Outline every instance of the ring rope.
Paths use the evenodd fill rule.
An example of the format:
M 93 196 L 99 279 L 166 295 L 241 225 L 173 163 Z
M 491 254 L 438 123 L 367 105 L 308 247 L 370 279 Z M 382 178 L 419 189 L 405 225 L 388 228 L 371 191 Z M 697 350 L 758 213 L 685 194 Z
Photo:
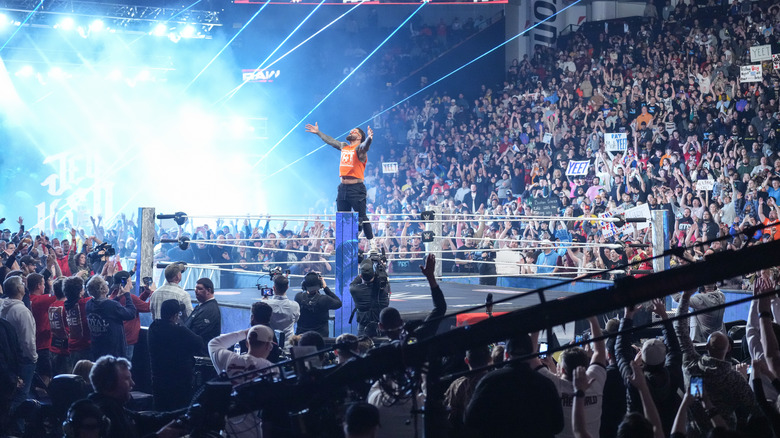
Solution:
M 551 273 L 536 273 L 532 274 L 512 274 L 468 275 L 449 276 L 435 277 L 439 280 L 461 279 L 468 278 L 487 278 L 510 277 L 556 277 Z M 412 281 L 422 281 L 426 279 L 425 277 L 422 276 L 418 277 L 391 277 L 387 280 L 391 282 Z M 605 275 L 610 274 L 622 274 L 626 272 L 619 269 L 605 272 L 601 270 Z M 554 274 L 566 274 L 569 275 L 577 273 L 573 271 L 571 272 L 560 272 Z M 578 268 L 568 268 L 573 270 Z
M 478 221 L 523 221 L 527 222 L 532 221 L 572 221 L 595 222 L 615 222 L 624 221 L 624 219 L 613 217 L 606 218 L 590 217 L 569 217 L 565 216 L 557 217 L 538 217 L 528 218 L 521 216 L 502 215 L 493 216 L 485 216 L 481 215 L 470 220 L 450 219 L 435 219 L 430 220 L 416 219 L 402 219 L 394 220 L 381 218 L 365 221 L 362 223 L 380 224 L 389 222 L 430 223 L 434 223 L 439 222 L 443 223 L 462 222 L 464 223 Z
M 274 251 L 291 252 L 308 254 L 323 255 L 331 255 L 330 253 L 309 251 L 301 250 L 297 250 L 278 248 L 271 249 L 267 248 L 251 246 L 247 245 L 229 244 L 226 243 L 219 245 L 215 243 L 204 243 L 204 245 L 211 245 L 225 247 L 230 247 L 252 249 L 256 250 L 263 249 L 270 251 Z M 197 243 L 201 241 L 195 240 L 191 240 L 190 243 Z
M 277 238 L 253 238 L 247 239 L 237 238 L 221 240 L 215 239 L 193 239 L 189 240 L 189 244 L 198 243 L 208 243 L 221 242 L 234 241 L 251 242 L 274 241 L 295 241 L 318 240 L 336 240 L 332 237 L 307 237 L 293 238 L 279 237 Z

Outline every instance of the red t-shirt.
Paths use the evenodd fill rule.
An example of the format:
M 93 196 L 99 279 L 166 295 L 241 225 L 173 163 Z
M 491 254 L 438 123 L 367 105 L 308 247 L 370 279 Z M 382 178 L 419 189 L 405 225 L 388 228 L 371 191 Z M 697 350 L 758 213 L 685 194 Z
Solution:
M 68 277 L 72 276 L 73 275 L 70 270 L 69 261 L 67 256 L 66 256 L 61 259 L 56 260 L 62 272 L 63 276 Z
M 39 350 L 50 349 L 52 336 L 48 316 L 48 310 L 52 303 L 58 299 L 52 295 L 30 295 L 31 308 L 36 326 L 36 349 Z
M 131 293 L 133 303 L 137 310 L 135 318 L 131 320 L 124 321 L 123 326 L 127 345 L 133 345 L 137 344 L 140 332 L 140 322 L 139 313 L 150 313 L 150 304 L 142 299 L 138 296 Z M 126 299 L 124 294 L 117 300 L 121 305 L 125 306 Z
M 68 355 L 68 329 L 64 307 L 64 300 L 55 300 L 48 309 L 48 316 L 51 333 L 52 341 L 50 349 L 53 354 Z
M 86 316 L 85 304 L 93 297 L 82 297 L 76 305 L 70 308 L 65 308 L 66 318 L 69 331 L 69 338 L 68 347 L 70 352 L 88 350 L 90 347 L 90 342 L 91 338 Z

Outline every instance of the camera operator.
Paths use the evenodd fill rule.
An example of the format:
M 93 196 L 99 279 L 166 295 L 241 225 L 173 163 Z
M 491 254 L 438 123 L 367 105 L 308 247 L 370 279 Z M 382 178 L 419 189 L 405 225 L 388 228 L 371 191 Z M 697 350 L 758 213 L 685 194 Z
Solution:
M 296 294 L 295 300 L 300 306 L 300 317 L 296 329 L 296 334 L 300 334 L 309 331 L 314 331 L 325 337 L 329 337 L 329 330 L 328 323 L 330 310 L 338 309 L 342 307 L 342 302 L 340 298 L 328 288 L 324 279 L 319 273 L 311 272 L 305 276 L 301 286 L 303 291 Z M 319 293 L 320 289 L 324 290 L 324 294 Z
M 377 327 L 381 310 L 389 306 L 389 300 L 390 290 L 385 265 L 379 257 L 373 257 L 363 260 L 360 265 L 360 275 L 354 279 L 350 286 L 350 292 L 352 296 L 355 308 L 352 313 L 357 313 L 357 320 L 359 325 L 358 336 L 366 335 L 372 337 L 378 336 Z
M 93 236 L 91 239 L 98 244 L 95 249 L 88 253 L 87 257 L 89 261 L 89 265 L 93 272 L 98 273 L 102 272 L 105 265 L 109 260 L 109 258 L 115 255 L 115 250 L 109 243 L 101 241 Z
M 300 305 L 286 296 L 289 285 L 289 279 L 284 275 L 278 274 L 273 276 L 273 295 L 270 297 L 264 297 L 265 302 L 271 307 L 273 311 L 270 320 L 269 327 L 274 330 L 278 330 L 284 333 L 285 340 L 285 344 L 288 344 L 294 333 L 293 329 L 294 325 L 300 317 Z

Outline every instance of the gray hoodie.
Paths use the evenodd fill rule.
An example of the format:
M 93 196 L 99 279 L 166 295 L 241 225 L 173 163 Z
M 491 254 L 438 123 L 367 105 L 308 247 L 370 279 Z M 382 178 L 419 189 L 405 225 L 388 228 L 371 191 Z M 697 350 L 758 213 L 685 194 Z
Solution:
M 0 300 L 0 317 L 5 319 L 11 323 L 16 330 L 24 360 L 28 363 L 36 363 L 38 356 L 36 350 L 36 326 L 32 313 L 24 304 L 21 300 L 8 298 Z

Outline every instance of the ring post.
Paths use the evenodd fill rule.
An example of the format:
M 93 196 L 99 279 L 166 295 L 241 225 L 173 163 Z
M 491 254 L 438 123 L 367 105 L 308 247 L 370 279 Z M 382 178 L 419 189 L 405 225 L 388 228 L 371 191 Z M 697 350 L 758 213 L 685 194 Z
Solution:
M 342 308 L 335 310 L 334 337 L 344 333 L 357 333 L 357 320 L 353 319 L 352 325 L 349 321 L 354 305 L 349 289 L 350 283 L 358 274 L 358 214 L 354 212 L 337 212 L 335 224 L 335 246 L 336 250 L 335 271 L 336 292 L 342 299 Z
M 434 241 L 425 244 L 427 254 L 433 253 L 437 260 L 434 275 L 439 279 L 442 275 L 442 262 L 440 261 L 442 256 L 442 238 L 443 240 L 442 231 L 442 208 L 439 206 L 431 206 L 427 208 L 435 213 L 434 220 L 425 224 L 426 231 L 434 231 Z
M 653 256 L 659 255 L 670 249 L 670 243 L 671 237 L 669 233 L 670 213 L 666 210 L 651 210 L 651 225 Z M 664 257 L 653 260 L 653 271 L 657 273 L 670 269 L 670 256 Z M 665 299 L 667 309 L 672 309 L 672 300 L 670 296 Z
M 141 281 L 144 277 L 154 277 L 153 272 L 154 268 L 153 263 L 154 258 L 155 236 L 155 208 L 138 208 L 139 228 L 139 232 L 140 236 L 136 236 L 136 251 L 137 255 L 135 264 L 134 293 L 139 296 Z

